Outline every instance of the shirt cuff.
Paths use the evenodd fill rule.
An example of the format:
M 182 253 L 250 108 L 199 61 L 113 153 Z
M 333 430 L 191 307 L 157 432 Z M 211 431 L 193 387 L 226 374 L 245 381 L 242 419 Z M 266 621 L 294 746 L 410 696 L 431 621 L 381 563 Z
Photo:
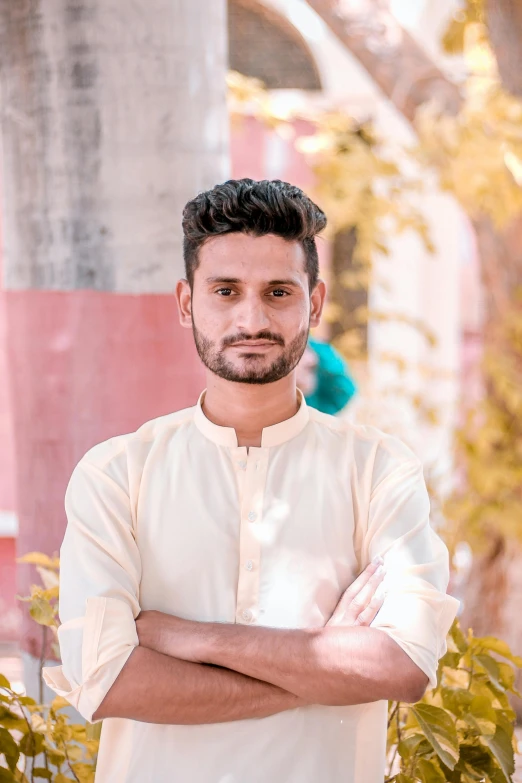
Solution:
M 74 619 L 61 625 L 58 631 L 62 661 L 62 666 L 44 667 L 42 674 L 47 685 L 59 695 L 65 698 L 88 722 L 97 723 L 102 719 L 93 720 L 92 717 L 115 681 L 133 650 L 139 643 L 134 617 L 130 606 L 125 602 L 118 599 L 106 597 L 89 597 L 86 603 L 86 613 L 83 619 L 83 631 L 80 649 L 77 643 L 78 620 Z M 75 660 L 81 654 L 81 681 L 77 682 L 73 674 Z
M 460 605 L 457 599 L 439 591 L 426 583 L 425 587 L 417 586 L 415 590 L 407 589 L 396 589 L 386 596 L 384 603 L 371 626 L 387 633 L 429 678 L 429 686 L 434 689 L 437 685 L 438 662 L 447 649 L 446 638 Z

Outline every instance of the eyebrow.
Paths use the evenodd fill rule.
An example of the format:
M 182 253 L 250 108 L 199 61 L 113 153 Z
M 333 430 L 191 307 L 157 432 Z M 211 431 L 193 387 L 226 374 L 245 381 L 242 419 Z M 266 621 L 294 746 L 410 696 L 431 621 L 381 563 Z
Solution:
M 206 279 L 207 283 L 211 284 L 220 283 L 237 284 L 241 284 L 243 281 L 238 278 L 220 277 L 210 277 Z M 298 286 L 299 284 L 296 280 L 290 279 L 279 279 L 270 281 L 265 285 L 272 286 L 277 285 Z
M 217 277 L 210 277 L 206 279 L 207 284 L 208 283 L 232 283 L 237 284 L 241 283 L 241 280 L 237 278 Z

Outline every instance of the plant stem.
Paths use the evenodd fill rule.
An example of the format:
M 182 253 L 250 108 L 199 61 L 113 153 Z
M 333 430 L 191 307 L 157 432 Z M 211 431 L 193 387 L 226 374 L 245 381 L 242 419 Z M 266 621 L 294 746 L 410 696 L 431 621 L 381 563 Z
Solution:
M 389 770 L 390 774 L 393 778 L 393 766 L 397 755 L 400 738 L 400 702 L 397 702 L 396 707 L 390 719 L 390 723 L 387 725 L 389 726 L 393 717 L 396 716 L 397 730 L 397 743 L 394 750 L 393 756 L 391 760 Z
M 32 727 L 24 711 L 23 706 L 19 700 L 18 696 L 15 691 L 12 691 L 13 697 L 17 704 L 19 708 L 23 718 L 27 724 L 28 730 L 31 736 L 33 749 L 37 748 L 36 747 L 36 742 L 34 736 L 34 732 Z M 34 783 L 34 766 L 35 758 L 33 755 L 33 762 L 31 765 L 31 783 Z M 27 763 L 27 757 L 26 755 L 26 765 Z M 25 775 L 25 769 L 24 772 Z
M 45 662 L 47 642 L 47 625 L 42 625 L 43 632 L 43 636 L 42 641 L 41 652 L 39 662 L 39 703 L 42 704 L 43 702 L 43 686 L 44 686 L 42 673 Z
M 396 713 L 399 708 L 399 702 L 398 702 L 393 709 L 389 717 L 387 727 L 389 729 L 393 719 L 395 717 Z
M 66 746 L 65 741 L 62 740 L 63 750 L 70 770 L 74 777 L 74 779 L 80 783 L 80 780 L 74 771 L 72 767 L 71 762 L 68 755 Z

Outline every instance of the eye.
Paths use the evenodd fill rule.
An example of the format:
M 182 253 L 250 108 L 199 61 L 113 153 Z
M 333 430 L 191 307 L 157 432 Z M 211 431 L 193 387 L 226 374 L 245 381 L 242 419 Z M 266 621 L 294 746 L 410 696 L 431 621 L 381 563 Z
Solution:
M 232 292 L 232 289 L 230 288 L 220 288 L 218 289 L 217 289 L 216 293 L 221 295 L 224 296 L 230 296 Z
M 288 292 L 282 289 L 274 289 L 271 293 L 277 298 L 283 298 L 289 295 Z

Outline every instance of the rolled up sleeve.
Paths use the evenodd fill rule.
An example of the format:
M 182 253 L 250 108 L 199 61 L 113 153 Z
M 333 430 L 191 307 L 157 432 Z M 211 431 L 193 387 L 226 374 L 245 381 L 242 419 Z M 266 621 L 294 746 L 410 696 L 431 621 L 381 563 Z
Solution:
M 67 527 L 60 551 L 59 643 L 62 662 L 61 666 L 48 666 L 43 669 L 43 677 L 48 686 L 71 703 L 86 720 L 97 723 L 92 717 L 119 674 L 133 650 L 139 643 L 135 622 L 140 610 L 138 595 L 141 572 L 141 562 L 134 535 L 128 491 L 104 469 L 84 458 L 74 470 L 67 489 L 65 500 Z
M 436 687 L 438 660 L 446 651 L 446 638 L 459 607 L 459 601 L 446 594 L 449 578 L 449 556 L 446 546 L 430 525 L 430 502 L 423 475 L 422 466 L 418 460 L 412 460 L 395 467 L 374 490 L 369 504 L 368 525 L 362 554 L 367 564 L 377 555 L 383 556 L 386 573 L 382 588 L 387 590 L 384 604 L 371 625 L 386 632 L 427 676 L 431 687 Z

